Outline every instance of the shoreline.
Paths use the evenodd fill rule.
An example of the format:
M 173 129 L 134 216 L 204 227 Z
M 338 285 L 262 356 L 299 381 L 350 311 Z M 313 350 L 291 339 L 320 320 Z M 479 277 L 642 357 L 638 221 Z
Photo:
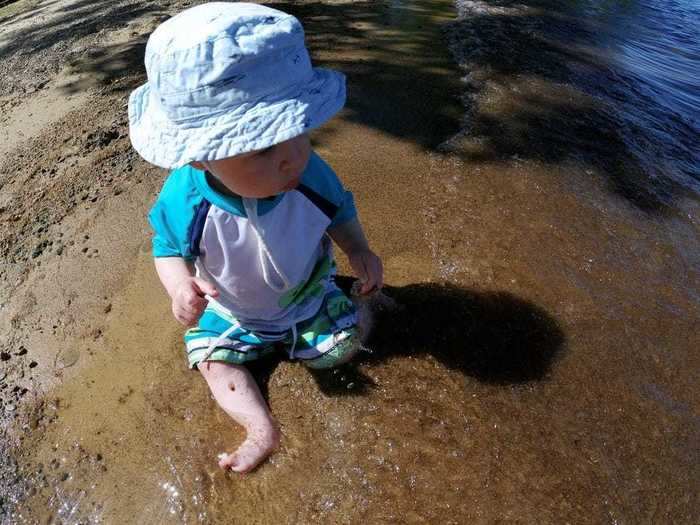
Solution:
M 573 135 L 555 111 L 565 107 L 567 116 L 592 109 L 589 100 L 572 90 L 554 91 L 547 78 L 482 71 L 482 91 L 470 99 L 472 128 L 465 134 L 464 83 L 443 39 L 447 27 L 458 19 L 451 2 L 415 1 L 399 5 L 350 2 L 271 4 L 302 19 L 315 63 L 347 72 L 349 97 L 346 109 L 313 137 L 314 146 L 352 190 L 371 243 L 383 257 L 390 294 L 404 306 L 404 313 L 382 318 L 372 354 L 336 374 L 316 377 L 289 361 L 263 364 L 258 372 L 285 437 L 281 450 L 251 476 L 236 479 L 217 470 L 215 456 L 243 438 L 210 399 L 202 379 L 186 369 L 179 326 L 173 321 L 150 260 L 145 214 L 166 173 L 145 165 L 129 147 L 124 105 L 130 90 L 143 81 L 139 59 L 147 35 L 164 15 L 191 3 L 153 4 L 145 11 L 134 1 L 79 9 L 85 27 L 112 29 L 60 45 L 68 26 L 47 25 L 54 48 L 37 50 L 36 58 L 54 58 L 52 69 L 18 78 L 0 108 L 2 121 L 20 127 L 40 95 L 56 103 L 71 92 L 84 101 L 32 131 L 0 166 L 1 219 L 0 248 L 9 264 L 0 278 L 2 367 L 3 439 L 13 453 L 1 461 L 0 523 L 31 523 L 45 520 L 178 523 L 244 520 L 259 523 L 497 521 L 598 523 L 605 520 L 692 523 L 700 513 L 700 503 L 691 488 L 700 481 L 698 407 L 696 322 L 700 315 L 697 257 L 697 199 L 678 200 L 678 212 L 653 214 L 611 191 L 606 165 L 571 156 L 524 156 L 516 148 L 530 144 L 530 131 L 543 140 L 542 122 L 567 140 Z M 542 121 L 517 119 L 525 102 L 552 102 Z M 498 155 L 485 155 L 478 135 L 505 143 Z M 19 88 L 49 82 L 29 93 Z

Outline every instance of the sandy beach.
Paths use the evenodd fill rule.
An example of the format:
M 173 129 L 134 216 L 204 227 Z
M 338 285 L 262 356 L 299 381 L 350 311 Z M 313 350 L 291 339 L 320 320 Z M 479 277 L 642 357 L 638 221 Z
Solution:
M 0 9 L 0 524 L 31 523 L 698 523 L 700 519 L 700 401 L 698 382 L 700 366 L 700 200 L 682 187 L 639 183 L 640 170 L 595 99 L 564 82 L 562 71 L 541 66 L 562 50 L 536 36 L 551 14 L 543 2 L 363 2 L 336 0 L 268 3 L 300 18 L 316 65 L 339 69 L 348 76 L 348 102 L 341 114 L 312 136 L 315 149 L 333 166 L 353 194 L 372 246 L 383 257 L 388 294 L 401 308 L 379 313 L 369 352 L 355 363 L 335 371 L 315 374 L 280 357 L 253 367 L 284 434 L 280 450 L 245 478 L 220 472 L 215 456 L 236 446 L 244 436 L 217 407 L 200 375 L 187 369 L 180 329 L 153 268 L 147 213 L 167 173 L 144 162 L 130 147 L 126 109 L 129 92 L 146 80 L 142 62 L 146 39 L 160 21 L 197 2 L 18 0 Z M 340 274 L 349 275 L 348 263 L 340 256 Z

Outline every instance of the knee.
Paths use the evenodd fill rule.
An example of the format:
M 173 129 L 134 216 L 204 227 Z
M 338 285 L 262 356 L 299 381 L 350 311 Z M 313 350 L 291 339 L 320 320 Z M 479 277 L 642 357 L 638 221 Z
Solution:
M 198 363 L 197 367 L 207 382 L 212 392 L 215 396 L 229 392 L 233 392 L 247 380 L 249 373 L 243 365 L 239 365 L 222 362 L 212 361 L 208 361 L 204 363 Z
M 319 369 L 329 369 L 339 366 L 348 362 L 363 349 L 358 332 L 355 330 L 350 336 L 340 341 L 328 351 L 321 355 L 313 359 L 305 360 L 304 363 L 308 368 Z

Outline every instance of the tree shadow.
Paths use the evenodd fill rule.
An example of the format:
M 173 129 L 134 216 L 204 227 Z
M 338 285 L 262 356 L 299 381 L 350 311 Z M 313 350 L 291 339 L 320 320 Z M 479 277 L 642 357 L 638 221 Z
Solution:
M 0 25 L 8 23 L 22 21 L 32 19 L 58 2 L 60 0 L 52 0 L 44 2 L 40 0 L 11 0 L 4 2 L 0 1 L 0 9 L 2 9 L 2 14 L 0 14 Z
M 646 213 L 666 213 L 682 188 L 670 173 L 663 173 L 654 167 L 661 153 L 641 121 L 625 118 L 617 109 L 630 102 L 624 88 L 618 87 L 622 80 L 609 62 L 605 38 L 596 34 L 597 26 L 577 8 L 577 2 L 554 2 L 550 0 L 489 0 L 489 9 L 451 22 L 445 29 L 452 48 L 457 49 L 462 67 L 468 71 L 467 116 L 465 121 L 469 143 L 478 147 L 467 147 L 457 152 L 471 160 L 502 160 L 514 157 L 537 160 L 552 164 L 574 160 L 583 162 L 604 176 L 611 191 Z M 482 108 L 479 99 L 495 87 L 507 92 L 507 109 Z M 646 100 L 644 105 L 653 105 L 654 101 Z
M 586 86 L 608 86 L 616 84 L 604 56 L 604 42 L 595 39 L 592 28 L 580 21 L 570 3 L 547 0 L 483 0 L 467 16 L 457 17 L 451 2 L 422 0 L 377 2 L 278 2 L 270 5 L 295 15 L 303 22 L 309 47 L 317 65 L 342 70 L 348 77 L 348 99 L 342 118 L 418 144 L 428 151 L 445 151 L 471 161 L 506 161 L 514 157 L 558 164 L 574 161 L 595 169 L 608 183 L 610 190 L 646 213 L 663 213 L 682 189 L 672 177 L 649 173 L 654 163 L 639 160 L 656 153 L 656 146 L 643 128 L 618 117 L 613 107 L 586 93 Z M 28 29 L 0 51 L 0 60 L 16 52 L 31 57 L 62 43 L 105 30 L 119 29 L 146 14 L 166 18 L 165 3 L 115 5 L 109 2 L 81 0 L 68 5 L 65 15 Z M 105 86 L 129 76 L 118 88 L 124 91 L 143 81 L 143 55 L 146 38 L 139 36 L 125 43 L 106 45 L 68 56 L 72 69 Z M 483 101 L 498 92 L 496 107 L 489 107 Z M 77 82 L 66 87 L 68 92 L 85 88 Z M 454 60 L 458 60 L 466 76 L 463 82 Z M 174 5 L 179 9 L 193 4 L 183 2 Z
M 270 6 L 294 15 L 301 20 L 305 30 L 307 43 L 316 65 L 340 70 L 347 76 L 347 101 L 343 118 L 414 142 L 427 149 L 434 149 L 447 138 L 458 131 L 463 110 L 459 98 L 462 87 L 448 51 L 444 45 L 441 29 L 433 20 L 449 20 L 454 14 L 450 3 L 415 0 L 403 2 L 357 2 L 336 4 L 320 2 L 299 3 L 291 2 L 274 3 Z
M 114 45 L 107 48 L 100 48 L 90 51 L 79 57 L 75 57 L 69 61 L 69 66 L 73 72 L 77 73 L 76 79 L 65 84 L 62 89 L 69 94 L 80 92 L 90 87 L 113 87 L 118 91 L 132 90 L 141 83 L 141 79 L 137 79 L 129 76 L 140 72 L 143 67 L 143 58 L 148 37 L 141 37 L 124 44 Z M 90 76 L 80 76 L 86 72 L 90 72 Z M 119 82 L 123 80 L 128 80 L 128 82 Z
M 0 49 L 0 59 L 19 52 L 27 56 L 32 56 L 63 42 L 72 41 L 103 31 L 115 30 L 123 28 L 131 21 L 139 18 L 147 14 L 163 12 L 157 4 L 116 4 L 107 0 L 96 1 L 84 0 L 66 3 L 61 15 L 51 16 L 49 20 L 44 23 L 24 28 L 9 42 Z M 36 16 L 37 11 L 31 10 L 3 20 L 4 24 Z M 45 9 L 57 2 L 51 4 L 43 5 L 38 9 Z
M 611 191 L 646 213 L 664 213 L 682 188 L 670 174 L 656 173 L 650 152 L 656 149 L 643 127 L 619 116 L 611 97 L 598 97 L 596 89 L 616 84 L 616 79 L 605 57 L 605 42 L 595 38 L 595 27 L 583 24 L 573 3 L 544 0 L 486 0 L 468 16 L 456 18 L 450 2 L 411 1 L 395 2 L 338 4 L 310 3 L 282 3 L 273 5 L 300 18 L 306 28 L 308 44 L 319 64 L 344 71 L 348 78 L 348 101 L 343 118 L 416 143 L 428 150 L 446 151 L 469 161 L 507 161 L 515 157 L 555 164 L 578 162 L 603 177 Z M 461 81 L 454 60 L 458 60 L 467 76 Z M 483 102 L 495 97 L 495 108 Z M 445 52 L 448 43 L 454 57 Z
M 58 10 L 55 2 L 48 2 L 0 19 L 12 36 L 0 48 L 0 60 L 33 73 L 33 79 L 30 86 L 16 86 L 16 81 L 27 77 L 11 77 L 0 80 L 3 91 L 11 93 L 19 89 L 20 93 L 28 88 L 40 89 L 63 67 L 68 66 L 68 73 L 77 74 L 78 78 L 63 85 L 62 89 L 68 95 L 89 88 L 108 86 L 117 80 L 143 71 L 143 60 L 146 37 L 132 34 L 132 38 L 125 42 L 105 44 L 110 32 L 125 29 L 130 22 L 141 19 L 147 15 L 162 20 L 166 15 L 158 3 L 131 3 L 117 4 L 105 0 L 97 1 L 80 0 L 73 2 L 67 2 Z M 42 22 L 30 25 L 25 25 L 20 29 L 13 29 L 11 23 L 22 23 L 37 17 Z M 48 13 L 45 20 L 41 18 L 43 12 Z
M 387 286 L 383 291 L 397 303 L 396 308 L 379 308 L 374 311 L 374 327 L 367 344 L 372 353 L 363 353 L 355 361 L 335 370 L 311 371 L 321 390 L 328 395 L 362 395 L 372 388 L 373 382 L 357 366 L 363 364 L 370 367 L 391 357 L 431 355 L 447 368 L 458 371 L 483 383 L 498 385 L 512 385 L 545 380 L 564 346 L 565 337 L 556 320 L 537 305 L 506 292 L 485 292 L 465 289 L 449 284 L 424 283 L 398 287 Z M 347 293 L 354 278 L 338 277 L 336 282 Z

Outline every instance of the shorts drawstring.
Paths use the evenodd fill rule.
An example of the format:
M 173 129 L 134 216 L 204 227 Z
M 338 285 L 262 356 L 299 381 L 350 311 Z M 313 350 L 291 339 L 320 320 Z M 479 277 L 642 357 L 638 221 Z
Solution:
M 297 331 L 297 327 L 295 322 L 291 327 L 292 334 L 293 340 L 292 345 L 289 351 L 289 355 L 290 359 L 294 359 L 294 351 L 296 347 L 298 334 Z
M 220 334 L 218 338 L 208 346 L 204 357 L 198 362 L 202 363 L 208 360 L 214 352 L 219 344 L 224 341 L 227 337 L 237 329 L 241 327 L 240 323 L 236 319 L 230 327 Z M 207 294 L 205 298 L 210 302 L 214 301 L 215 302 L 211 296 Z
M 227 329 L 212 343 L 207 347 L 206 353 L 204 357 L 199 361 L 202 363 L 208 360 L 214 352 L 219 344 L 223 341 L 233 332 L 241 326 L 239 322 L 236 321 Z
M 228 328 L 215 339 L 207 348 L 204 357 L 198 363 L 202 363 L 206 362 L 216 350 L 219 344 L 225 340 L 232 333 L 237 329 L 241 327 L 240 321 L 235 320 L 229 328 Z M 296 348 L 298 335 L 297 323 L 292 324 L 290 329 L 292 333 L 293 340 L 289 352 L 290 359 L 294 359 L 295 355 L 294 353 Z M 209 296 L 205 296 L 210 301 L 213 299 Z

